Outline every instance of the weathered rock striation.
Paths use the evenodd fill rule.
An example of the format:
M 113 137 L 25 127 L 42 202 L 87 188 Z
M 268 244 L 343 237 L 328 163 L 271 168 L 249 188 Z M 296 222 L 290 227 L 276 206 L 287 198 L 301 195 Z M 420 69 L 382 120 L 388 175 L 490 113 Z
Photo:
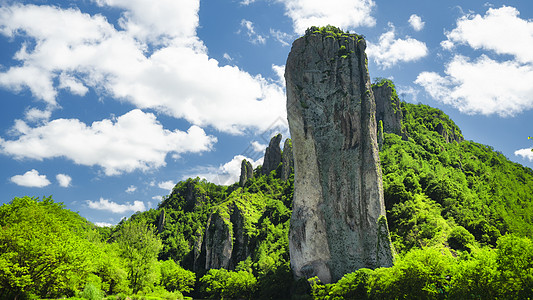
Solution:
M 272 171 L 276 169 L 282 160 L 282 155 L 281 151 L 280 144 L 282 138 L 282 134 L 278 134 L 270 140 L 269 145 L 266 149 L 262 169 L 262 174 L 268 175 Z
M 400 101 L 391 82 L 386 81 L 380 84 L 373 85 L 372 88 L 373 93 L 376 104 L 376 121 L 378 125 L 381 120 L 383 127 L 383 131 L 389 133 L 394 133 L 401 136 L 403 140 L 408 140 L 408 135 L 406 130 L 402 128 L 402 119 L 403 119 Z
M 286 139 L 284 145 L 282 155 L 282 162 L 281 179 L 285 181 L 289 179 L 291 173 L 294 167 L 294 162 L 292 150 L 292 143 L 291 139 Z
M 290 260 L 296 277 L 319 277 L 321 281 L 327 283 L 336 281 L 346 274 L 360 268 L 372 268 L 391 266 L 393 261 L 393 252 L 385 216 L 381 168 L 380 168 L 376 133 L 375 104 L 367 69 L 366 42 L 361 36 L 334 31 L 328 31 L 310 28 L 305 35 L 294 42 L 286 64 L 287 112 L 292 141 L 295 173 L 293 207 L 289 236 Z
M 241 171 L 240 175 L 239 184 L 241 187 L 245 187 L 244 186 L 249 179 L 253 178 L 253 168 L 251 163 L 245 159 L 243 159 L 241 165 Z

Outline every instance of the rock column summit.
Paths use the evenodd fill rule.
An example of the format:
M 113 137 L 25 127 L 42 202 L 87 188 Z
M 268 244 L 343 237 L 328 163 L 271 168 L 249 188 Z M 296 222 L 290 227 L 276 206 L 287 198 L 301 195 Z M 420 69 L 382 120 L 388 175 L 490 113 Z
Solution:
M 385 215 L 381 167 L 379 161 L 376 127 L 376 108 L 367 67 L 366 42 L 362 36 L 345 33 L 334 27 L 328 26 L 324 28 L 310 27 L 305 35 L 294 42 L 287 61 L 285 74 L 287 95 L 287 108 L 295 170 L 293 208 L 289 236 L 290 260 L 296 277 L 318 277 L 324 283 L 336 282 L 345 274 L 361 268 L 390 267 L 393 263 L 393 251 Z

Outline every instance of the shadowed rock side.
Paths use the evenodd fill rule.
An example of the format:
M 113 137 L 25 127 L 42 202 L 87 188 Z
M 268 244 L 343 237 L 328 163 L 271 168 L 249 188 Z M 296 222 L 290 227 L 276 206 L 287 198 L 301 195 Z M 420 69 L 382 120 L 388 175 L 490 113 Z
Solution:
M 318 276 L 323 283 L 335 282 L 345 274 L 360 268 L 372 268 L 392 266 L 392 247 L 386 222 L 383 195 L 382 176 L 379 161 L 376 131 L 375 105 L 366 63 L 365 40 L 360 36 L 352 34 L 328 34 L 323 32 L 308 30 L 305 36 L 294 42 L 286 64 L 287 104 L 288 118 L 292 141 L 295 173 L 293 208 L 289 236 L 290 260 L 296 277 L 307 277 Z
M 287 181 L 294 167 L 294 162 L 292 150 L 292 143 L 291 139 L 286 139 L 284 145 L 282 156 L 282 170 L 281 179 L 285 181 Z
M 262 169 L 262 174 L 268 174 L 272 171 L 276 169 L 282 160 L 282 155 L 281 151 L 280 144 L 282 138 L 282 134 L 278 134 L 270 140 L 269 145 L 266 149 Z
M 243 159 L 241 165 L 241 170 L 239 184 L 242 188 L 244 186 L 249 179 L 253 178 L 253 168 L 250 162 L 245 159 Z
M 376 104 L 376 122 L 382 121 L 383 127 L 383 131 L 389 133 L 394 133 L 401 136 L 403 140 L 407 140 L 408 136 L 405 129 L 402 129 L 402 111 L 400 105 L 400 100 L 394 91 L 394 88 L 386 82 L 384 84 L 372 86 L 372 89 Z

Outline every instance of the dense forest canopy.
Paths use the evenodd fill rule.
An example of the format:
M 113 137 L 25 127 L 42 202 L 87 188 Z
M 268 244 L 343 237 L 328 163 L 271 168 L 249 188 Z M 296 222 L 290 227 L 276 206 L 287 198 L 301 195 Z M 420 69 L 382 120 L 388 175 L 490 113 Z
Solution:
M 123 299 L 127 296 L 150 299 L 181 299 L 185 297 L 225 299 L 411 299 L 483 299 L 494 298 L 525 299 L 533 296 L 533 170 L 512 162 L 489 146 L 464 140 L 457 125 L 440 110 L 424 105 L 401 102 L 403 136 L 383 131 L 380 155 L 388 222 L 396 254 L 395 267 L 355 270 L 335 284 L 322 285 L 317 279 L 294 281 L 290 267 L 288 244 L 288 232 L 292 206 L 293 174 L 286 181 L 281 178 L 281 167 L 263 176 L 260 165 L 244 185 L 221 186 L 196 178 L 177 183 L 172 192 L 154 209 L 138 213 L 110 228 L 99 228 L 50 198 L 16 198 L 0 207 L 0 297 L 23 299 L 68 297 Z M 231 248 L 229 257 L 218 255 L 217 245 L 225 245 Z M 375 84 L 394 86 L 391 81 L 382 79 Z M 399 101 L 394 91 L 391 101 Z

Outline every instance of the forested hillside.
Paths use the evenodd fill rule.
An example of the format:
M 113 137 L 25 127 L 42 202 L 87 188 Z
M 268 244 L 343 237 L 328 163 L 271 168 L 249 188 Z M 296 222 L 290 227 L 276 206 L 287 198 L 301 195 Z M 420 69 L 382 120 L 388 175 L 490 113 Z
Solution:
M 51 199 L 17 198 L 0 208 L 0 298 L 42 298 L 73 297 L 122 299 L 127 295 L 181 300 L 182 295 L 198 298 L 253 299 L 488 299 L 492 298 L 525 299 L 533 297 L 533 170 L 512 162 L 489 146 L 463 140 L 460 130 L 442 111 L 427 106 L 400 102 L 394 91 L 390 100 L 400 106 L 402 118 L 400 134 L 381 132 L 380 155 L 389 228 L 396 253 L 396 262 L 393 268 L 364 269 L 348 274 L 336 284 L 323 285 L 316 279 L 294 281 L 290 270 L 288 236 L 293 190 L 293 174 L 286 180 L 282 179 L 282 164 L 267 175 L 258 167 L 243 185 L 219 186 L 197 178 L 177 183 L 171 194 L 163 199 L 156 209 L 137 213 L 112 228 L 98 228 Z M 394 87 L 391 81 L 382 80 L 376 84 Z

